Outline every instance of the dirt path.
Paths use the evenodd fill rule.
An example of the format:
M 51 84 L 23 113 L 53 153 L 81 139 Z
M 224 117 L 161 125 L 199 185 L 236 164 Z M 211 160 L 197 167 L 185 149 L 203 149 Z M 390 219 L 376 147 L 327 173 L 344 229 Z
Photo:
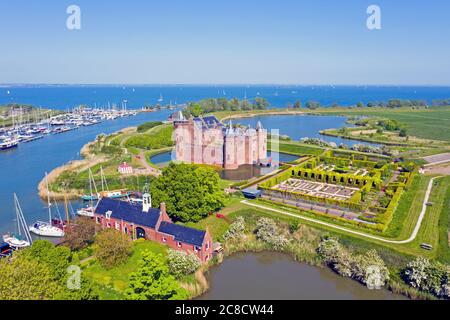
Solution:
M 138 156 L 141 163 L 144 167 L 149 173 L 150 175 L 159 176 L 161 173 L 161 171 L 155 168 L 154 168 L 147 162 L 144 151 L 141 151 Z

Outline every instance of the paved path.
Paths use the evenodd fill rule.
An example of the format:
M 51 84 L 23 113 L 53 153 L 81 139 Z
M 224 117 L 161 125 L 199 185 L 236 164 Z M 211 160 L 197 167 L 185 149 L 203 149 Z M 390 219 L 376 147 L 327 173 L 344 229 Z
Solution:
M 427 206 L 426 204 L 429 200 L 434 180 L 441 177 L 434 177 L 430 180 L 422 205 L 422 209 L 415 227 L 411 235 L 408 239 L 404 240 L 391 240 L 384 238 L 357 231 L 343 227 L 333 224 L 307 217 L 301 216 L 284 211 L 273 208 L 251 203 L 246 200 L 240 201 L 246 205 L 256 207 L 258 208 L 275 212 L 285 215 L 294 217 L 303 220 L 326 226 L 335 229 L 347 232 L 353 234 L 387 243 L 398 244 L 404 244 L 412 242 L 416 238 L 419 231 L 425 215 L 426 214 Z

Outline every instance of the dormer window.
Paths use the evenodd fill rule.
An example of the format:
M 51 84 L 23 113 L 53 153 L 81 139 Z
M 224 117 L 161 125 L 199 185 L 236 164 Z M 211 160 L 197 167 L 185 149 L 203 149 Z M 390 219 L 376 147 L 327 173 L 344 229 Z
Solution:
M 105 214 L 107 220 L 109 220 L 111 218 L 112 212 L 111 210 L 108 210 Z
M 206 250 L 210 249 L 209 248 L 209 242 L 206 242 Z
M 194 252 L 198 253 L 200 250 L 200 248 L 196 246 L 194 246 Z

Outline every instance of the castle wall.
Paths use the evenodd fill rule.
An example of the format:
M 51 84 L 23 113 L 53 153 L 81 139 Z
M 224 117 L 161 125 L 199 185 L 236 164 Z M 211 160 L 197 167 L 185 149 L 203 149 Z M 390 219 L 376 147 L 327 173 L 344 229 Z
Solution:
M 219 126 L 205 129 L 200 122 L 190 121 L 179 121 L 175 123 L 176 160 L 187 163 L 194 163 L 221 166 L 227 169 L 234 169 L 241 165 L 258 163 L 262 160 L 267 158 L 267 131 L 263 129 L 256 130 L 252 129 L 232 131 L 231 133 L 225 134 L 222 127 Z

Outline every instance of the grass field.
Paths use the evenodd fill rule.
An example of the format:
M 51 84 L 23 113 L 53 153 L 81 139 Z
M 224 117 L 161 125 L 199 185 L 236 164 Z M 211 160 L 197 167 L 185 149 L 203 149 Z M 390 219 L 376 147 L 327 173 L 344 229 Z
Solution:
M 445 242 L 447 238 L 443 239 L 439 235 L 445 232 L 441 224 L 444 223 L 446 227 L 449 222 L 445 221 L 440 224 L 441 214 L 445 210 L 444 208 L 447 204 L 445 199 L 448 194 L 450 186 L 450 177 L 435 180 L 430 200 L 434 205 L 427 208 L 427 211 L 416 239 L 412 242 L 403 244 L 388 243 L 328 227 L 312 222 L 301 220 L 301 223 L 315 227 L 328 232 L 342 236 L 348 239 L 370 243 L 379 247 L 384 247 L 406 256 L 424 256 L 430 258 L 437 258 L 443 253 L 448 252 L 449 248 Z M 424 198 L 425 189 L 429 181 L 430 177 L 419 177 L 409 191 L 402 199 L 398 209 L 394 215 L 393 225 L 388 230 L 388 234 L 376 234 L 378 236 L 384 237 L 393 240 L 403 240 L 408 238 L 411 234 L 415 226 L 422 207 L 422 202 Z M 305 216 L 318 220 L 344 226 L 349 229 L 354 230 L 361 231 L 368 234 L 375 234 L 369 230 L 363 230 L 354 225 L 346 224 L 332 220 L 326 217 L 316 215 L 278 204 L 270 204 L 266 202 L 259 203 L 264 206 L 275 208 L 301 216 Z M 270 211 L 258 209 L 273 217 L 290 220 L 295 219 Z M 420 248 L 420 244 L 425 242 L 433 245 L 433 250 L 429 251 Z M 243 205 L 241 209 L 250 207 Z
M 370 116 L 395 120 L 405 125 L 409 135 L 430 139 L 450 141 L 450 107 L 432 107 L 428 109 L 423 108 L 419 109 L 407 108 L 390 109 L 386 108 L 355 108 L 351 109 L 345 108 L 327 108 L 329 109 L 324 108 L 312 111 L 311 112 L 330 115 L 359 115 Z
M 124 298 L 124 291 L 127 289 L 128 285 L 129 274 L 136 271 L 139 266 L 139 262 L 142 257 L 142 253 L 147 250 L 157 254 L 161 253 L 161 254 L 166 255 L 167 247 L 163 245 L 152 241 L 138 240 L 133 242 L 133 250 L 131 255 L 127 262 L 111 269 L 106 269 L 99 264 L 96 260 L 90 260 L 84 265 L 82 265 L 84 275 L 91 279 L 94 283 L 98 285 L 100 289 L 100 298 L 109 300 L 122 299 Z

